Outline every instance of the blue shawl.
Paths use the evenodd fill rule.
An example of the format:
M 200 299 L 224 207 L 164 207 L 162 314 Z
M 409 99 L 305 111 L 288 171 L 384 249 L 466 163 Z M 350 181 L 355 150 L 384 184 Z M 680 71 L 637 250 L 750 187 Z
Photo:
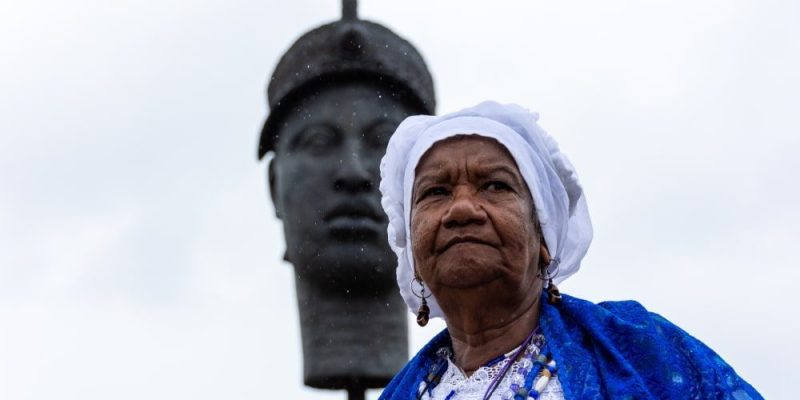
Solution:
M 764 399 L 757 391 L 735 373 L 733 369 L 708 347 L 659 315 L 648 311 L 636 301 L 604 302 L 597 304 L 565 295 L 557 305 L 548 304 L 543 293 L 539 324 L 554 358 L 558 364 L 558 374 L 566 399 L 719 399 L 747 400 Z M 379 399 L 415 399 L 421 381 L 437 358 L 436 351 L 442 347 L 451 345 L 449 335 L 446 329 L 432 339 L 394 378 L 384 390 Z

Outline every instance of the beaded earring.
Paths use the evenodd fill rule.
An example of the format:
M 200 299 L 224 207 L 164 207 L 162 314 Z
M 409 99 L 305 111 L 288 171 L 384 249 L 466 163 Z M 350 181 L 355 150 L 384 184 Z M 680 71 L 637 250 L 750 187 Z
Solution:
M 548 299 L 549 303 L 554 304 L 559 303 L 562 297 L 557 287 L 553 282 L 553 278 L 558 274 L 559 262 L 559 258 L 553 258 L 550 263 L 550 264 L 543 268 L 541 272 L 540 271 L 541 278 L 547 282 L 547 287 Z M 555 267 L 555 271 L 551 272 L 551 267 Z
M 426 326 L 429 320 L 430 310 L 426 299 L 431 296 L 431 294 L 425 295 L 425 288 L 424 283 L 419 276 L 415 276 L 412 280 L 411 286 L 412 292 L 414 295 L 421 299 L 421 303 L 417 315 L 417 321 L 418 325 L 422 327 Z M 420 294 L 417 294 L 414 290 L 414 282 L 418 283 L 420 287 Z
M 547 290 L 548 296 L 548 300 L 551 304 L 555 304 L 559 302 L 560 302 L 561 298 L 562 298 L 560 292 L 556 286 L 553 282 L 551 278 L 548 281 L 548 286 Z

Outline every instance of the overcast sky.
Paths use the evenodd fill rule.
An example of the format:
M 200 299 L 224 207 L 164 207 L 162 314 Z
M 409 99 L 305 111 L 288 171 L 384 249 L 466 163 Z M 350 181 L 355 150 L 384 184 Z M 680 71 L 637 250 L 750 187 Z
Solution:
M 257 137 L 266 112 L 265 84 L 279 57 L 303 31 L 340 17 L 337 1 L 0 0 L 0 398 L 18 400 L 345 398 L 344 394 L 302 388 L 300 341 L 291 266 L 282 261 L 283 238 L 265 187 L 265 166 L 255 160 Z M 584 183 L 595 228 L 595 240 L 580 272 L 562 285 L 563 292 L 592 300 L 634 299 L 671 320 L 712 347 L 767 398 L 789 398 L 797 392 L 799 274 L 800 173 L 800 2 L 771 0 L 569 1 L 361 1 L 360 16 L 385 24 L 415 44 L 426 59 L 435 79 L 440 114 L 490 99 L 517 103 L 541 113 L 540 121 L 572 159 Z M 444 325 L 438 322 L 422 329 L 411 325 L 414 352 Z

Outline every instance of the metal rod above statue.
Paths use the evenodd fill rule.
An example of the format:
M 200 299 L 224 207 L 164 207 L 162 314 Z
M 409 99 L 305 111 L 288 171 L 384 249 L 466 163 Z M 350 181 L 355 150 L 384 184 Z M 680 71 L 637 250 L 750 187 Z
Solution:
M 357 0 L 342 0 L 342 20 L 354 20 L 358 18 L 357 13 Z
M 408 115 L 435 113 L 435 99 L 432 78 L 423 59 L 411 44 L 383 26 L 358 18 L 356 0 L 343 0 L 341 20 L 318 27 L 301 36 L 281 58 L 269 81 L 267 95 L 270 112 L 262 130 L 257 155 L 261 160 L 268 151 L 274 153 L 268 167 L 270 193 L 277 215 L 283 222 L 286 244 L 286 260 L 293 264 L 302 336 L 305 385 L 317 388 L 347 390 L 351 399 L 363 399 L 366 388 L 383 388 L 408 359 L 407 311 L 395 284 L 395 257 L 388 245 L 386 234 L 387 220 L 380 205 L 379 164 L 389 138 L 399 123 Z

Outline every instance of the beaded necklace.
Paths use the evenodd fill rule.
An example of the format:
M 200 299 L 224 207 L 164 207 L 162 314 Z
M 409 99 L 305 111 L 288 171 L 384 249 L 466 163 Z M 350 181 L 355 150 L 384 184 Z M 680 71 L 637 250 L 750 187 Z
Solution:
M 508 362 L 491 382 L 483 397 L 484 400 L 489 399 L 515 362 L 522 356 L 520 368 L 512 374 L 509 389 L 500 397 L 504 400 L 517 400 L 538 399 L 542 391 L 557 372 L 556 362 L 547 348 L 544 336 L 538 332 L 538 327 L 522 342 L 518 349 L 511 356 L 501 355 L 489 361 L 484 367 L 490 367 L 509 358 Z M 431 366 L 428 373 L 423 380 L 425 386 L 421 385 L 416 398 L 420 400 L 425 393 L 432 398 L 432 391 L 440 382 L 448 367 L 448 363 L 452 356 L 452 352 L 449 348 L 443 347 L 437 351 L 437 360 Z M 449 400 L 457 393 L 453 390 L 446 396 L 445 400 Z

